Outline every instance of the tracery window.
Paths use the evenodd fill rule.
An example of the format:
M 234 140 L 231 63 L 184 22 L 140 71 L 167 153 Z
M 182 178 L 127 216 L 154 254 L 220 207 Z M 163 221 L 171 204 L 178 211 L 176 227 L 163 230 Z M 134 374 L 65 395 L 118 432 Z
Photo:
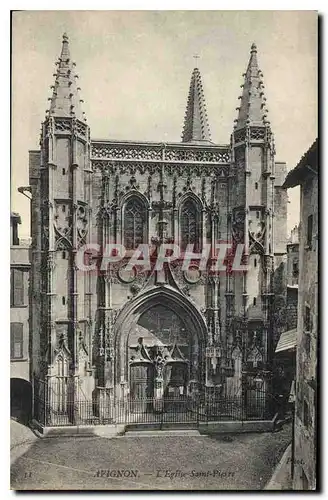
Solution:
M 128 200 L 125 206 L 124 211 L 124 245 L 126 249 L 132 249 L 136 248 L 140 244 L 147 243 L 146 234 L 146 230 L 147 226 L 146 221 L 146 209 L 144 203 L 135 196 Z
M 184 203 L 181 209 L 180 221 L 181 229 L 180 231 L 181 235 L 181 246 L 184 250 L 188 244 L 194 244 L 194 251 L 200 251 L 200 213 L 196 204 L 192 199 L 187 199 Z

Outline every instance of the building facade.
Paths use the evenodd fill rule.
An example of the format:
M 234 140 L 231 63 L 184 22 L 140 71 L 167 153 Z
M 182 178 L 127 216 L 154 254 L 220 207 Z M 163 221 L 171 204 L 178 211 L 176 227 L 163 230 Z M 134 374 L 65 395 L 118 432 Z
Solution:
M 70 56 L 68 36 L 64 34 L 50 105 L 43 123 L 39 150 L 30 152 L 30 168 L 32 243 L 31 284 L 33 306 L 31 310 L 32 345 L 31 350 L 33 376 L 40 381 L 47 381 L 54 407 L 65 411 L 67 401 L 76 398 L 94 401 L 93 408 L 107 399 L 185 397 L 206 394 L 229 398 L 245 397 L 245 391 L 269 395 L 272 375 L 272 353 L 284 325 L 286 301 L 286 233 L 287 195 L 284 186 L 287 165 L 276 161 L 273 135 L 267 113 L 262 74 L 258 66 L 256 45 L 252 45 L 236 119 L 229 142 L 222 145 L 214 144 L 211 139 L 200 72 L 196 67 L 192 73 L 181 142 L 165 143 L 103 140 L 93 140 L 81 104 L 75 66 Z M 232 252 L 226 257 L 227 271 L 216 273 L 200 268 L 203 252 L 211 244 L 207 266 L 216 261 L 215 246 L 217 242 L 230 243 Z M 158 269 L 155 263 L 163 243 L 179 245 L 181 255 Z M 150 266 L 137 262 L 127 268 L 131 255 L 140 244 L 151 253 Z M 242 245 L 241 259 L 247 270 L 231 272 L 231 256 Z M 126 251 L 124 258 L 108 259 L 109 244 L 122 245 Z M 192 244 L 194 253 L 189 268 L 183 268 L 183 257 L 188 248 Z M 87 270 L 78 265 L 82 249 L 86 249 L 83 262 L 89 266 Z M 37 390 L 45 395 L 42 383 Z
M 11 389 L 11 405 L 12 415 L 18 417 L 27 411 L 30 406 L 30 400 L 31 396 L 30 383 L 29 340 L 29 277 L 30 265 L 29 242 L 23 241 L 19 239 L 18 230 L 18 225 L 22 222 L 18 213 L 11 213 L 10 222 L 11 236 L 10 259 L 10 283 L 11 287 L 10 294 L 10 367 Z
M 318 237 L 319 233 L 318 216 L 318 141 L 316 140 L 297 165 L 288 175 L 285 183 L 286 189 L 299 185 L 301 190 L 300 217 L 299 282 L 299 293 L 297 333 L 296 368 L 295 428 L 295 434 L 293 458 L 294 469 L 293 482 L 293 488 L 303 490 L 314 490 L 316 485 L 316 451 L 317 429 L 317 373 L 318 329 L 317 325 L 318 311 Z
M 294 389 L 296 369 L 296 350 L 297 328 L 298 302 L 299 255 L 299 226 L 294 226 L 287 241 L 287 289 L 286 312 L 286 330 L 282 332 L 275 349 L 274 372 L 274 378 L 273 391 L 279 403 L 279 415 L 283 418 L 288 414 L 291 409 L 291 394 Z

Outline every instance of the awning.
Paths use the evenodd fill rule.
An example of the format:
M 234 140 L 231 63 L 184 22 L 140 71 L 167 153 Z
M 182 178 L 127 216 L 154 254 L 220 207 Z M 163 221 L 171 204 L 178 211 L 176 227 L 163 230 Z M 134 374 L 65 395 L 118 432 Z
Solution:
M 280 337 L 275 351 L 276 353 L 289 350 L 294 350 L 296 347 L 297 329 L 293 329 L 282 333 Z

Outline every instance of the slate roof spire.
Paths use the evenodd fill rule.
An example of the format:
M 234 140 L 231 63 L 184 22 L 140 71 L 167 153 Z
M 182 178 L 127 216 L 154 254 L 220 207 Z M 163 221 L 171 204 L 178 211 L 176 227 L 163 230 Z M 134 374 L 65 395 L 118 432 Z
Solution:
M 56 73 L 54 73 L 55 81 L 51 87 L 53 90 L 52 97 L 48 99 L 51 101 L 49 112 L 50 116 L 61 117 L 74 117 L 82 121 L 86 121 L 85 115 L 81 108 L 82 99 L 80 97 L 79 93 L 80 89 L 78 86 L 78 76 L 75 71 L 75 63 L 71 60 L 68 35 L 64 32 L 62 40 L 62 47 L 60 57 L 56 63 L 57 67 Z
M 188 98 L 183 131 L 182 136 L 182 142 L 202 143 L 211 143 L 211 138 L 207 115 L 204 95 L 200 72 L 198 68 L 195 68 L 192 73 Z
M 238 113 L 238 117 L 235 121 L 235 129 L 240 129 L 250 124 L 255 125 L 264 125 L 269 123 L 267 119 L 266 99 L 264 96 L 263 73 L 259 70 L 257 55 L 257 48 L 254 42 L 251 47 L 250 57 L 246 73 L 243 74 L 244 78 L 244 82 L 241 86 L 243 89 L 242 95 L 239 96 L 240 104 L 237 109 Z

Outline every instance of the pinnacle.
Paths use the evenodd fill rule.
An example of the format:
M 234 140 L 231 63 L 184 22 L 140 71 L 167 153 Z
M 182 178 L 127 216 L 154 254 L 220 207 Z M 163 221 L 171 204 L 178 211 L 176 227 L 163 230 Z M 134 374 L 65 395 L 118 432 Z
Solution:
M 75 72 L 75 64 L 71 59 L 69 47 L 69 39 L 67 33 L 64 33 L 62 37 L 62 44 L 61 53 L 57 63 L 56 61 L 57 70 L 54 74 L 55 79 L 54 84 L 50 87 L 53 89 L 52 96 L 49 100 L 51 101 L 49 112 L 50 116 L 65 117 L 74 117 L 86 122 L 85 116 L 81 109 L 82 100 L 80 99 L 79 92 L 80 89 L 77 85 L 78 76 Z
M 263 74 L 259 69 L 257 57 L 257 47 L 254 42 L 251 47 L 250 57 L 246 72 L 243 74 L 244 82 L 241 86 L 243 95 L 239 96 L 240 102 L 238 109 L 237 107 L 238 116 L 234 126 L 235 129 L 239 129 L 244 127 L 249 124 L 262 126 L 268 123 L 267 118 L 266 99 L 264 96 Z
M 210 132 L 208 122 L 204 95 L 200 72 L 196 66 L 192 73 L 189 91 L 183 131 L 182 138 L 182 142 L 211 142 Z

